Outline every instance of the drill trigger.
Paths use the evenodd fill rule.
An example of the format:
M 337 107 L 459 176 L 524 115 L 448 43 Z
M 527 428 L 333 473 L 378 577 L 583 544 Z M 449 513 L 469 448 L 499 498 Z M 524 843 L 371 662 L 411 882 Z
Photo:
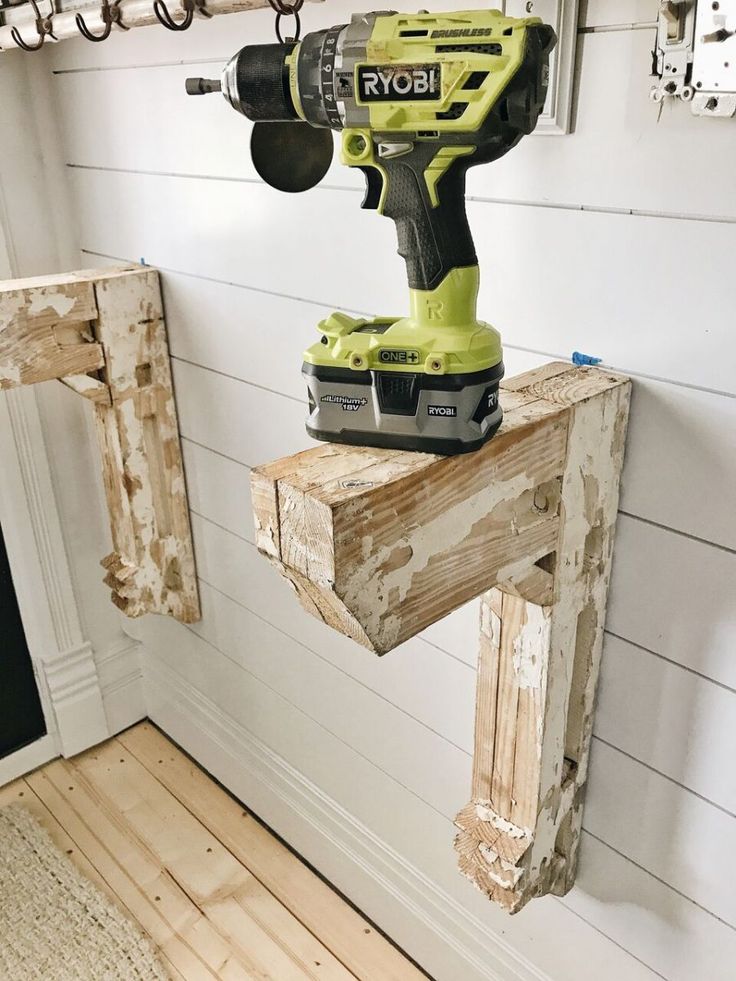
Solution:
M 383 190 L 383 176 L 379 168 L 369 165 L 358 167 L 362 171 L 366 179 L 366 190 L 364 198 L 361 204 L 361 208 L 374 210 L 378 208 Z

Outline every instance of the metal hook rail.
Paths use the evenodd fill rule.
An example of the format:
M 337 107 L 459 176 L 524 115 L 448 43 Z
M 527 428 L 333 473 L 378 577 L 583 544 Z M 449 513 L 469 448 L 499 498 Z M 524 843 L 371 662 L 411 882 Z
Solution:
M 153 0 L 108 0 L 112 22 L 108 33 L 104 0 L 100 0 L 99 8 L 80 10 L 44 8 L 41 0 L 28 0 L 28 3 L 4 9 L 0 15 L 0 52 L 21 49 L 30 51 L 39 50 L 44 42 L 54 43 L 82 35 L 88 40 L 103 40 L 113 35 L 116 31 L 161 24 L 172 30 L 165 21 L 167 12 L 173 24 L 184 24 L 188 19 L 187 30 L 195 19 L 268 7 L 269 0 L 180 0 L 182 7 L 167 0 L 160 0 L 162 19 L 154 9 Z M 50 11 L 45 16 L 40 13 L 39 7 Z M 187 11 L 188 3 L 192 8 L 191 18 Z M 184 12 L 184 18 L 180 19 L 179 8 Z

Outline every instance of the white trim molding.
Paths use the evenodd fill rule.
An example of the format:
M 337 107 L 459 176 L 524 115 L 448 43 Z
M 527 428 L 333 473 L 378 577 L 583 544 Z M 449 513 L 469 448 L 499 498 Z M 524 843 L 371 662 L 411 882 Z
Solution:
M 83 634 L 80 616 L 73 590 L 38 412 L 33 389 L 6 392 L 0 402 L 0 516 L 18 603 L 41 697 L 48 733 L 55 741 L 56 752 L 69 756 L 109 736 L 93 651 Z
M 106 739 L 110 734 L 108 726 L 92 646 L 86 642 L 76 648 L 71 648 L 43 657 L 42 662 L 47 689 L 53 706 L 60 751 L 66 758 Z
M 481 921 L 323 791 L 143 647 L 144 684 L 149 717 L 273 829 L 369 915 L 380 910 L 382 925 L 399 944 L 410 932 L 415 941 L 421 935 L 421 947 L 436 968 L 441 965 L 443 976 L 472 981 L 547 981 L 550 979 L 485 923 Z
M 145 716 L 137 643 L 120 634 L 109 650 L 94 650 L 85 634 L 84 623 L 73 585 L 43 428 L 34 387 L 0 392 L 0 519 L 19 608 L 43 708 L 47 735 L 0 761 L 0 785 L 61 754 L 72 756 Z M 0 280 L 23 275 L 14 233 L 29 226 L 12 228 L 5 190 L 39 150 L 34 137 L 20 137 L 10 148 L 0 167 Z M 63 266 L 59 224 L 45 237 L 49 249 L 41 253 L 52 267 Z M 47 169 L 46 178 L 61 178 L 61 163 L 52 172 Z M 43 154 L 46 164 L 54 148 L 49 143 Z M 42 197 L 37 198 L 39 220 L 44 214 Z
M 103 740 L 145 716 L 137 642 L 124 637 L 110 650 L 96 654 L 84 633 L 71 578 L 34 389 L 21 389 L 2 393 L 0 405 L 0 518 L 24 629 L 43 706 L 48 735 L 42 743 L 42 757 L 71 756 Z M 20 776 L 23 759 L 33 760 L 31 767 L 45 761 L 29 746 L 12 766 L 0 769 Z
M 139 642 L 124 635 L 119 642 L 97 656 L 96 661 L 97 673 L 108 727 L 110 734 L 118 733 L 146 717 L 146 712 L 140 654 L 141 646 Z

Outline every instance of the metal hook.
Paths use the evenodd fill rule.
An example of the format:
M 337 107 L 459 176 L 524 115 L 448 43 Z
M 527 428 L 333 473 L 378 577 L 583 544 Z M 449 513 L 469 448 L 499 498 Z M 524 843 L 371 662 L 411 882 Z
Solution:
M 116 25 L 122 30 L 128 31 L 130 28 L 123 24 L 119 5 L 122 0 L 113 0 L 112 4 L 107 0 L 103 0 L 101 10 L 101 17 L 104 27 L 103 32 L 99 35 L 92 34 L 87 27 L 81 14 L 76 14 L 75 20 L 78 28 L 83 37 L 88 40 L 94 42 L 99 42 L 105 40 L 110 36 L 113 26 Z
M 206 18 L 210 18 L 214 15 L 206 9 L 206 0 L 181 0 L 181 6 L 185 13 L 184 19 L 180 22 L 174 21 L 163 0 L 154 0 L 153 9 L 158 20 L 166 28 L 173 31 L 185 31 L 191 26 L 196 11 Z
M 301 26 L 298 10 L 295 8 L 286 12 L 280 11 L 276 13 L 275 24 L 275 30 L 278 41 L 283 44 L 287 41 L 298 41 L 300 36 Z M 293 36 L 284 39 L 281 32 L 281 22 L 282 16 L 293 15 L 294 19 L 294 29 Z
M 50 36 L 56 40 L 52 30 L 52 14 L 45 18 L 41 14 L 36 0 L 29 0 L 36 16 L 36 28 L 39 40 L 37 44 L 28 44 L 22 38 L 16 26 L 11 29 L 11 36 L 16 45 L 24 50 L 29 52 L 38 50 L 43 46 L 46 36 Z
M 303 4 L 304 0 L 293 0 L 290 3 L 283 0 L 269 0 L 269 3 L 276 13 L 275 24 L 275 32 L 278 40 L 282 45 L 285 41 L 298 41 L 300 36 L 301 26 L 299 12 Z M 281 23 L 282 17 L 294 16 L 294 30 L 293 37 L 283 38 L 281 31 Z
M 84 38 L 92 42 L 99 42 L 105 40 L 109 37 L 112 30 L 113 22 L 113 18 L 109 0 L 103 0 L 100 14 L 104 27 L 103 32 L 99 35 L 92 34 L 87 27 L 81 13 L 76 14 L 75 21 L 78 29 Z
M 185 16 L 183 21 L 177 23 L 171 16 L 163 0 L 154 0 L 153 8 L 156 16 L 160 23 L 169 30 L 176 31 L 185 31 L 190 27 L 193 20 L 194 10 L 193 3 L 189 0 L 182 0 L 182 6 L 185 12 Z

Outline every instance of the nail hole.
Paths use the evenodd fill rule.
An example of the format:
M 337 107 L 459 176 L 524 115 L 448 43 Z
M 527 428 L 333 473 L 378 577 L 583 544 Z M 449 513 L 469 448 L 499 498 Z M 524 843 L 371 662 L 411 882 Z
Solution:
M 142 388 L 151 384 L 152 378 L 152 369 L 150 363 L 145 363 L 136 367 L 135 371 L 138 387 Z

